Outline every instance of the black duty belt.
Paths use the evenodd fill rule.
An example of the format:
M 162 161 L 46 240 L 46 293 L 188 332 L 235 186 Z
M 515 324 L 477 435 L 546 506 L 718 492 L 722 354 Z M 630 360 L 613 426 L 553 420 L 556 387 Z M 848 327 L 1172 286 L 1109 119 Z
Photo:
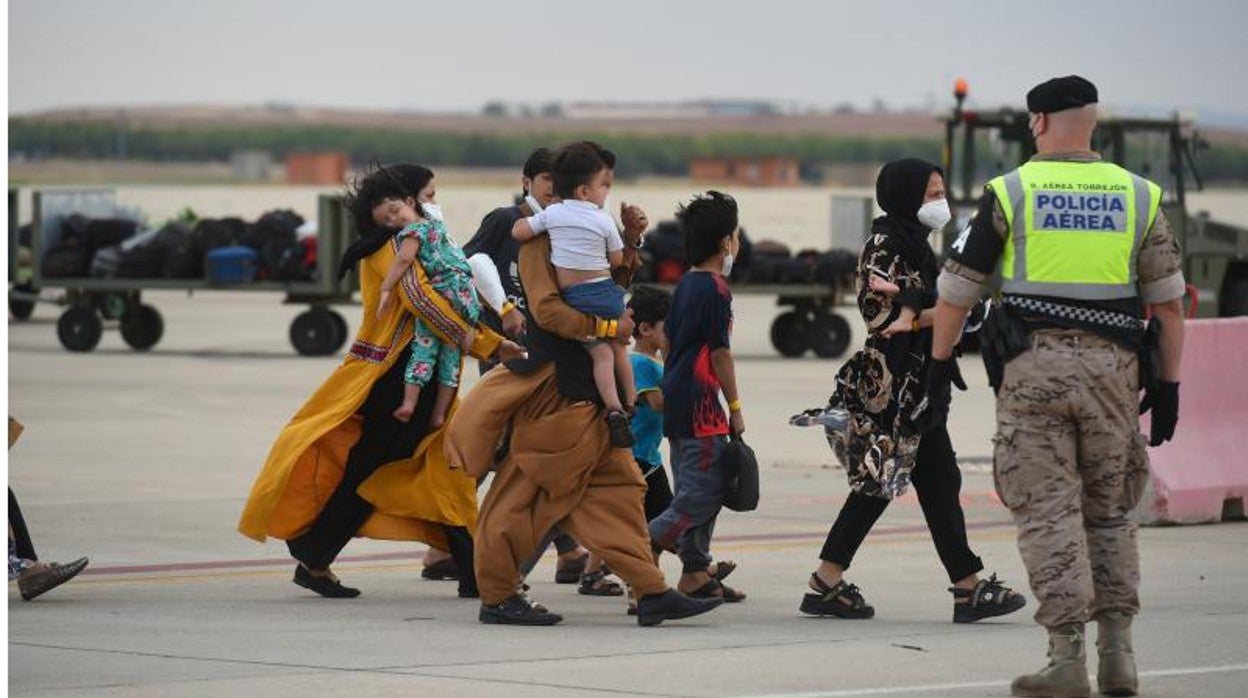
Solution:
M 1142 333 L 1146 326 L 1145 321 L 1127 314 L 1106 310 L 1067 305 L 1039 299 L 1007 295 L 1002 298 L 1004 304 L 1018 308 L 1024 311 L 1065 321 L 1074 325 L 1092 328 L 1106 328 L 1134 333 Z

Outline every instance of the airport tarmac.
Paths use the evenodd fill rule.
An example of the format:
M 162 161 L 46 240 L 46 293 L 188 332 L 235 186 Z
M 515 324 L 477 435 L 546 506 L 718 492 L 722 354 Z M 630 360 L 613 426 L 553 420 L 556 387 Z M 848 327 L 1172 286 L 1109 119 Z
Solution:
M 734 340 L 749 439 L 763 464 L 763 502 L 756 513 L 721 515 L 713 550 L 741 564 L 730 581 L 750 598 L 696 619 L 639 629 L 620 600 L 586 597 L 553 582 L 554 557 L 548 554 L 532 576 L 534 596 L 567 619 L 552 629 L 478 625 L 476 602 L 456 599 L 454 583 L 420 580 L 420 544 L 354 541 L 335 568 L 345 582 L 364 590 L 357 600 L 323 600 L 289 582 L 293 567 L 280 540 L 259 546 L 234 530 L 243 501 L 277 431 L 342 358 L 297 357 L 286 338 L 290 320 L 301 308 L 280 304 L 280 295 L 249 292 L 145 293 L 165 317 L 165 337 L 150 353 L 134 353 L 109 329 L 96 352 L 71 355 L 55 339 L 56 308 L 40 305 L 31 321 L 9 323 L 9 409 L 28 429 L 10 455 L 9 474 L 42 558 L 62 561 L 88 554 L 92 565 L 81 577 L 33 602 L 23 602 L 11 584 L 8 609 L 10 694 L 31 696 L 414 695 L 449 696 L 645 696 L 817 698 L 839 696 L 1005 696 L 1011 677 L 1043 665 L 1046 637 L 1030 618 L 1034 611 L 1008 513 L 994 497 L 989 462 L 994 405 L 976 356 L 962 361 L 972 389 L 955 397 L 950 429 L 964 469 L 963 495 L 972 545 L 991 571 L 1028 595 L 1029 607 L 1013 615 L 969 626 L 950 623 L 952 600 L 913 494 L 894 502 L 860 552 L 848 576 L 877 609 L 876 619 L 861 621 L 804 618 L 796 611 L 829 525 L 849 490 L 820 432 L 787 426 L 788 415 L 826 401 L 839 361 L 779 359 L 767 341 L 775 299 L 738 297 Z M 1248 523 L 1142 529 L 1143 610 L 1134 629 L 1143 696 L 1230 697 L 1248 694 Z M 853 309 L 846 308 L 859 347 L 864 330 Z M 674 581 L 679 563 L 666 555 L 663 567 Z M 354 330 L 361 309 L 341 309 Z

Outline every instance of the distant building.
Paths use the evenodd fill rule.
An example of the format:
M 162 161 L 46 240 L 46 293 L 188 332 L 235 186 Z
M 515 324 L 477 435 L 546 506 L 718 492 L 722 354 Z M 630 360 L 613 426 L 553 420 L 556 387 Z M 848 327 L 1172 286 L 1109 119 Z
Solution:
M 321 185 L 339 185 L 344 183 L 349 164 L 349 157 L 344 152 L 308 152 L 306 153 L 290 153 L 286 159 L 286 179 L 288 184 Z
M 766 116 L 782 113 L 782 108 L 773 102 L 750 100 L 705 100 L 689 102 L 575 102 L 562 105 L 562 116 L 574 119 L 698 119 L 714 117 L 743 117 Z
M 772 187 L 793 186 L 800 184 L 800 168 L 797 158 L 777 156 L 763 157 L 717 157 L 708 156 L 694 158 L 690 163 L 690 176 L 695 182 L 709 184 L 723 184 Z
M 267 181 L 272 174 L 273 166 L 273 156 L 268 150 L 239 150 L 230 154 L 231 170 L 233 179 L 241 181 Z

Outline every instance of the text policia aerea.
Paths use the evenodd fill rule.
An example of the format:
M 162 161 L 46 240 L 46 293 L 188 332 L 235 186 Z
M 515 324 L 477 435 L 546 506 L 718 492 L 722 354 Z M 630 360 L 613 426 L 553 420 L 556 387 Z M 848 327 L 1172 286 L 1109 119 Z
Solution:
M 1033 190 L 1033 224 L 1037 230 L 1100 230 L 1110 232 L 1124 232 L 1127 225 L 1127 187 L 1122 185 L 1053 183 Z

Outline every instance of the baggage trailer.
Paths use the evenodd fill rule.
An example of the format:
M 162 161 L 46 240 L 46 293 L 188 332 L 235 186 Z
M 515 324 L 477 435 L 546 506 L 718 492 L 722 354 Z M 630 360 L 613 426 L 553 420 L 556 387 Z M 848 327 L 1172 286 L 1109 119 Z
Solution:
M 842 288 L 836 285 L 818 284 L 758 284 L 734 282 L 729 285 L 734 296 L 745 295 L 776 296 L 777 306 L 788 308 L 773 320 L 770 330 L 770 340 L 777 352 L 787 358 L 798 358 L 811 351 L 820 358 L 838 358 L 844 355 L 853 339 L 849 322 L 834 310 L 841 302 Z M 648 286 L 673 291 L 674 285 L 637 282 L 634 286 Z
M 309 305 L 309 309 L 295 317 L 289 328 L 289 340 L 299 355 L 322 356 L 335 354 L 347 340 L 348 327 L 344 318 L 331 306 L 355 303 L 353 295 L 359 284 L 354 272 L 342 280 L 337 279 L 337 262 L 345 249 L 348 224 L 339 196 L 321 195 L 318 199 L 317 259 L 315 281 L 283 281 L 267 280 L 225 285 L 212 283 L 208 278 L 139 278 L 45 277 L 42 272 L 43 253 L 59 244 L 63 220 L 74 213 L 91 218 L 135 218 L 136 212 L 121 205 L 110 188 L 89 189 L 49 189 L 33 191 L 31 262 L 28 275 L 16 263 L 15 191 L 10 192 L 10 311 L 19 319 L 29 318 L 35 302 L 53 302 L 66 307 L 57 322 L 57 337 L 68 351 L 89 352 L 97 346 L 105 327 L 105 320 L 115 321 L 124 341 L 136 351 L 145 351 L 159 343 L 164 331 L 163 319 L 157 308 L 143 302 L 144 290 L 229 291 L 270 291 L 284 294 L 284 303 Z M 48 300 L 41 295 L 45 289 L 59 289 L 62 295 Z

